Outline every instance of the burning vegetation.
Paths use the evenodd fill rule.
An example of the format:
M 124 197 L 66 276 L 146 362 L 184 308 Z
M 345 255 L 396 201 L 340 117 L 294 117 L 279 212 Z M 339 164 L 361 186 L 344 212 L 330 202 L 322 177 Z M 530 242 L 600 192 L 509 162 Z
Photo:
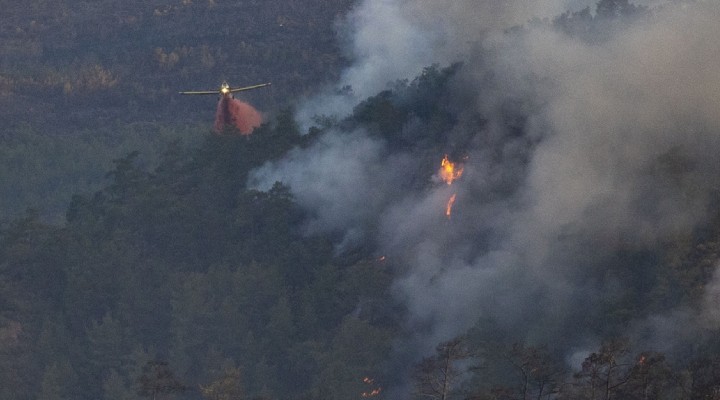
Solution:
M 464 168 L 462 164 L 458 164 L 450 161 L 447 154 L 446 154 L 441 162 L 441 167 L 439 173 L 440 178 L 448 185 L 452 185 L 453 182 L 462 176 Z
M 450 161 L 448 155 L 446 154 L 441 162 L 441 166 L 438 175 L 442 181 L 446 183 L 448 186 L 452 185 L 455 180 L 459 179 L 463 175 L 464 167 L 462 164 Z M 452 209 L 456 200 L 457 193 L 453 193 L 446 203 L 445 212 L 446 217 L 450 218 L 452 214 Z
M 452 208 L 455 202 L 456 198 L 456 193 L 453 193 L 448 201 L 446 205 L 446 211 L 445 213 L 448 218 L 450 218 L 452 213 Z
M 376 385 L 375 384 L 374 379 L 373 379 L 369 377 L 364 377 L 362 382 L 368 386 L 369 390 L 361 392 L 361 397 L 365 398 L 369 398 L 378 396 L 381 392 L 382 388 Z

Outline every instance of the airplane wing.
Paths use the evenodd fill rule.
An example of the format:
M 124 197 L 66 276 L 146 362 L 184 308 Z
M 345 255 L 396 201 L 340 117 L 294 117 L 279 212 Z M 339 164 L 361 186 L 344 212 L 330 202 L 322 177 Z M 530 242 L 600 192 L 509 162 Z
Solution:
M 262 83 L 264 84 L 260 84 L 246 87 L 238 88 L 234 88 L 230 89 L 231 94 L 232 93 L 249 90 L 255 89 L 271 85 L 271 83 Z
M 179 94 L 190 95 L 217 95 L 221 93 L 217 90 L 213 90 L 215 91 L 183 91 L 179 92 Z

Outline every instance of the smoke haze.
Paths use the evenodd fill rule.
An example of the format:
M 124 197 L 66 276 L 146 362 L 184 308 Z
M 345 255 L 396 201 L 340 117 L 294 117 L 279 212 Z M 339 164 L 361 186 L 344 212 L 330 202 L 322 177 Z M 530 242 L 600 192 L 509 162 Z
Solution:
M 630 250 L 654 255 L 665 243 L 706 221 L 712 197 L 720 186 L 720 29 L 720 5 L 714 2 L 645 3 L 652 10 L 641 17 L 608 21 L 602 34 L 571 35 L 556 23 L 533 23 L 507 34 L 501 31 L 535 17 L 546 18 L 593 4 L 579 1 L 478 1 L 365 0 L 346 21 L 348 50 L 357 62 L 344 73 L 341 85 L 352 85 L 356 98 L 323 95 L 303 106 L 298 116 L 307 122 L 312 114 L 344 114 L 360 99 L 386 88 L 389 80 L 414 77 L 430 64 L 464 63 L 446 87 L 445 100 L 457 122 L 451 131 L 442 132 L 447 150 L 466 154 L 464 175 L 449 187 L 418 172 L 439 169 L 442 153 L 436 154 L 437 165 L 428 165 L 428 155 L 415 148 L 397 149 L 361 130 L 327 132 L 316 145 L 292 152 L 283 160 L 263 166 L 252 175 L 251 184 L 266 190 L 276 180 L 287 182 L 299 203 L 315 217 L 307 223 L 310 232 L 340 232 L 345 244 L 368 239 L 403 271 L 393 289 L 409 311 L 408 323 L 426 350 L 484 320 L 499 332 L 533 342 L 555 343 L 568 354 L 602 336 L 602 310 L 632 289 L 620 276 L 640 277 L 650 261 L 627 260 L 621 255 Z M 668 351 L 719 324 L 717 314 L 719 278 L 708 287 L 701 308 L 693 311 L 685 304 L 664 313 L 637 316 L 634 327 L 643 339 Z M 457 192 L 452 219 L 445 218 L 445 203 Z M 421 191 L 407 182 L 425 178 L 427 183 Z M 407 125 L 407 136 L 428 127 Z

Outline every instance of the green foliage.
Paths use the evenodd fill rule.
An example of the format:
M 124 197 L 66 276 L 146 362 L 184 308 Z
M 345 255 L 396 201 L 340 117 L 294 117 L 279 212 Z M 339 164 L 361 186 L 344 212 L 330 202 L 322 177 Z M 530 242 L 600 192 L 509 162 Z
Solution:
M 638 19 L 648 17 L 651 13 L 647 6 L 639 6 L 634 4 L 628 0 L 600 0 L 595 5 L 595 11 L 593 16 L 590 6 L 575 12 L 569 11 L 556 18 L 552 23 L 557 27 L 568 34 L 579 38 L 591 43 L 599 43 L 605 41 L 614 34 L 618 27 L 626 25 Z
M 447 91 L 449 82 L 461 67 L 460 63 L 450 67 L 441 69 L 435 65 L 424 69 L 422 74 L 409 83 L 405 81 L 398 81 L 392 90 L 386 90 L 365 100 L 355 107 L 353 114 L 346 123 L 359 124 L 387 140 L 393 150 L 434 148 L 446 142 L 446 135 L 454 123 L 454 119 L 450 110 Z M 409 129 L 410 122 L 417 124 L 418 120 L 424 129 Z
M 94 371 L 116 371 L 122 369 L 122 358 L 125 354 L 126 349 L 123 342 L 124 338 L 123 333 L 123 328 L 118 320 L 114 319 L 110 314 L 106 314 L 101 321 L 93 321 L 87 331 L 87 335 L 90 362 Z
M 107 377 L 103 380 L 102 384 L 103 394 L 102 400 L 132 400 L 136 398 L 134 393 L 129 389 L 127 384 L 123 377 L 114 370 L 111 370 Z
M 154 400 L 157 399 L 170 398 L 174 397 L 173 395 L 185 392 L 188 388 L 180 382 L 174 375 L 167 362 L 161 361 L 149 361 L 143 369 L 143 375 L 139 378 L 140 387 L 138 395 Z
M 58 223 L 73 194 L 96 190 L 105 184 L 103 172 L 112 166 L 111 161 L 132 151 L 141 151 L 144 161 L 152 165 L 166 144 L 178 139 L 194 144 L 211 129 L 216 98 L 188 98 L 177 95 L 180 90 L 215 88 L 225 79 L 235 86 L 271 81 L 272 89 L 243 93 L 244 98 L 269 115 L 317 89 L 318 84 L 335 79 L 345 62 L 336 43 L 334 23 L 338 16 L 348 11 L 355 0 L 258 3 L 220 0 L 170 1 L 66 1 L 28 0 L 21 6 L 5 1 L 0 19 L 0 125 L 3 129 L 0 141 L 0 181 L 15 190 L 0 193 L 0 210 L 5 217 L 18 217 L 29 207 L 37 208 L 45 219 Z
M 242 376 L 241 371 L 237 368 L 228 368 L 223 371 L 221 376 L 207 386 L 201 386 L 201 391 L 204 398 L 208 400 L 241 400 L 244 396 L 244 391 L 242 385 Z
M 59 227 L 42 222 L 36 213 L 3 225 L 0 231 L 0 316 L 7 326 L 22 333 L 0 349 L 15 358 L 0 362 L 0 387 L 14 382 L 16 398 L 32 397 L 77 399 L 191 396 L 182 389 L 204 387 L 211 399 L 238 392 L 248 397 L 299 398 L 329 384 L 320 375 L 338 385 L 355 384 L 359 375 L 371 371 L 382 374 L 395 320 L 372 316 L 374 310 L 386 316 L 392 313 L 385 305 L 390 276 L 373 262 L 345 264 L 334 258 L 329 237 L 302 235 L 303 212 L 296 206 L 288 188 L 279 183 L 266 192 L 245 188 L 248 171 L 311 139 L 302 137 L 288 111 L 250 137 L 208 135 L 196 149 L 173 145 L 152 164 L 136 151 L 115 159 L 107 177 L 108 183 L 93 195 L 75 195 L 67 211 L 67 222 Z M 242 387 L 230 383 L 242 370 Z M 32 381 L 44 383 L 33 389 Z M 24 371 L 23 378 L 11 371 Z
M 68 400 L 76 398 L 77 394 L 77 377 L 72 367 L 66 360 L 62 362 L 54 362 L 47 367 L 41 381 L 40 387 L 40 391 L 37 398 L 39 400 Z
M 156 124 L 136 124 L 105 126 L 61 135 L 49 134 L 39 127 L 29 124 L 11 132 L 5 132 L 0 142 L 0 180 L 16 190 L 0 193 L 0 208 L 6 218 L 22 216 L 27 208 L 37 209 L 43 220 L 55 223 L 62 222 L 66 208 L 74 194 L 97 190 L 107 182 L 104 172 L 113 166 L 112 160 L 122 157 L 132 151 L 138 151 L 138 157 L 142 164 L 152 166 L 156 164 L 162 151 L 173 143 L 183 142 L 190 146 L 199 141 L 198 129 L 176 128 L 172 129 Z
M 356 397 L 366 390 L 363 381 L 364 377 L 381 375 L 384 371 L 380 368 L 390 350 L 391 336 L 392 332 L 386 329 L 375 327 L 365 321 L 352 317 L 346 317 L 339 326 L 328 346 L 329 351 L 316 354 L 316 364 L 320 367 L 314 377 L 313 394 L 319 398 L 325 397 L 330 399 Z

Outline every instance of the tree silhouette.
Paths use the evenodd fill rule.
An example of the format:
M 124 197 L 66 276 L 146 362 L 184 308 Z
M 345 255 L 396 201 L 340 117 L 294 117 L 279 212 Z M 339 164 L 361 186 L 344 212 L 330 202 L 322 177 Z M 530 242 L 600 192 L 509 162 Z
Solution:
M 463 371 L 458 368 L 457 362 L 468 359 L 472 356 L 472 352 L 468 349 L 464 338 L 460 337 L 442 343 L 436 347 L 436 355 L 424 358 L 416 367 L 414 376 L 416 387 L 416 397 L 440 400 L 447 400 Z
M 149 361 L 143 368 L 143 373 L 139 380 L 140 388 L 137 395 L 154 400 L 166 399 L 171 398 L 175 394 L 184 393 L 188 388 L 177 380 L 167 362 L 161 361 Z

